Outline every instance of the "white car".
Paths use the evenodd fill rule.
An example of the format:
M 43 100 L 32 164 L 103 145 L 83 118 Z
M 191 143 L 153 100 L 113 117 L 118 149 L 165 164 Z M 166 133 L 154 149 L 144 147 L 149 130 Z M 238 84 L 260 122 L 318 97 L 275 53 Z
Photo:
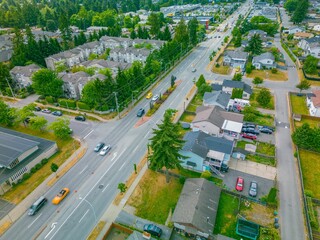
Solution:
M 152 101 L 157 101 L 159 99 L 159 95 L 157 94 L 152 97 Z
M 104 156 L 105 155 L 110 151 L 111 147 L 110 145 L 106 145 L 106 147 L 105 145 L 101 151 L 100 151 L 99 155 Z

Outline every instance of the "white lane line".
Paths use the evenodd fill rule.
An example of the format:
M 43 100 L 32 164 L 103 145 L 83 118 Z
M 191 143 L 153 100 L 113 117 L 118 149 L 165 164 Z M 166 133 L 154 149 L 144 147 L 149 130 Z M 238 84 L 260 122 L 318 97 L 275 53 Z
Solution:
M 87 210 L 84 215 L 83 215 L 79 221 L 80 224 L 81 222 L 86 215 L 89 211 L 89 209 L 87 209 Z
M 38 219 L 39 219 L 42 214 L 42 213 L 28 226 L 29 229 Z
M 133 153 L 135 153 L 139 146 L 138 144 L 133 151 Z
M 79 172 L 79 175 L 83 173 L 88 167 L 88 166 L 87 164 L 81 172 Z
M 103 192 L 108 188 L 109 184 L 109 182 L 104 189 L 101 191 Z
M 122 171 L 121 170 L 124 166 L 126 163 L 127 162 L 124 162 L 121 167 L 120 167 L 118 171 Z
M 143 138 L 145 138 L 149 135 L 150 131 L 151 130 L 149 130 Z
M 87 138 L 94 130 L 91 130 L 83 139 Z
M 51 229 L 49 232 L 45 237 L 45 239 L 49 236 L 52 231 L 54 230 L 57 223 L 58 222 L 54 222 L 53 224 L 52 222 Z
M 89 191 L 84 197 L 72 211 L 59 227 L 55 233 L 51 236 L 50 240 L 55 236 L 62 227 L 69 219 L 78 208 L 81 204 L 86 198 L 99 183 L 104 176 L 105 178 L 105 176 L 110 170 L 117 161 L 121 155 L 122 155 L 124 151 L 119 155 L 119 156 L 117 160 L 111 163 L 111 164 L 107 170 L 104 173 L 93 186 Z M 52 232 L 50 231 L 48 235 Z M 115 156 L 116 158 L 116 155 Z

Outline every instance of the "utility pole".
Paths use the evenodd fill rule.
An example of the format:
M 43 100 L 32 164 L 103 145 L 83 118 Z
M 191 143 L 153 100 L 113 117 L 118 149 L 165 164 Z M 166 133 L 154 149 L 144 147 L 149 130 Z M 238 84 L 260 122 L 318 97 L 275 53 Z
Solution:
M 117 97 L 117 92 L 113 92 L 115 95 L 116 106 L 118 114 L 119 119 L 120 119 L 120 115 L 118 102 Z
M 11 86 L 8 81 L 7 77 L 6 76 L 6 80 L 11 92 L 12 95 L 15 99 L 15 96 L 11 87 Z

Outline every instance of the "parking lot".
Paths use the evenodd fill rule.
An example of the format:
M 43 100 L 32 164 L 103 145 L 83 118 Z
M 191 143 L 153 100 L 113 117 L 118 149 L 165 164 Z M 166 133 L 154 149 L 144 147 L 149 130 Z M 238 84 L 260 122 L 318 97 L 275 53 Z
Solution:
M 231 191 L 235 190 L 236 181 L 239 176 L 243 178 L 244 180 L 244 187 L 243 191 L 239 193 L 245 196 L 249 197 L 248 193 L 249 191 L 250 182 L 255 180 L 258 184 L 258 190 L 256 199 L 260 199 L 263 196 L 267 195 L 272 187 L 275 185 L 274 180 L 272 180 L 264 178 L 250 174 L 235 170 L 231 169 L 229 169 L 229 170 L 225 175 L 223 179 L 223 182 L 227 188 Z
M 257 137 L 257 140 L 261 142 L 272 143 L 270 144 L 275 144 L 275 133 L 271 134 L 260 133 Z

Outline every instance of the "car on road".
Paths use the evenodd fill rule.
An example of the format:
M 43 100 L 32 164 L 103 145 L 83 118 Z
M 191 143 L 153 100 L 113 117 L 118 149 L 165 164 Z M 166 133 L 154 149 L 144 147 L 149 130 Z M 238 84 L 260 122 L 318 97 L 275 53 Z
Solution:
M 35 107 L 35 111 L 41 111 L 41 108 L 37 106 Z
M 48 113 L 48 114 L 52 112 L 48 109 L 43 109 L 42 112 L 44 113 Z
M 78 116 L 77 117 L 76 115 L 75 120 L 80 121 L 85 121 L 86 119 L 84 116 L 80 115 Z
M 157 94 L 153 96 L 151 100 L 153 101 L 157 101 L 159 99 L 159 95 Z
M 267 128 L 262 128 L 261 127 L 260 132 L 268 134 L 272 134 L 273 132 L 273 131 Z
M 99 155 L 104 156 L 105 155 L 110 151 L 111 147 L 110 145 L 107 145 L 103 147 L 99 154 Z
M 68 188 L 64 188 L 53 198 L 52 203 L 56 205 L 58 204 L 69 194 L 70 190 Z
M 146 94 L 146 99 L 149 99 L 153 96 L 152 92 L 148 92 L 147 96 Z
M 47 202 L 47 198 L 46 198 L 43 196 L 41 196 L 37 201 L 32 204 L 28 211 L 28 215 L 31 216 L 35 215 Z
M 99 152 L 101 149 L 102 148 L 104 147 L 105 143 L 101 142 L 99 142 L 94 149 L 95 152 Z
M 252 140 L 256 140 L 257 138 L 257 136 L 253 134 L 249 133 L 244 133 L 240 136 L 242 136 L 242 138 L 251 139 Z
M 196 68 L 192 68 L 192 72 L 196 72 L 197 71 Z
M 251 181 L 249 189 L 249 196 L 256 197 L 257 195 L 258 186 L 257 182 L 253 181 Z
M 52 115 L 58 116 L 62 116 L 62 112 L 60 111 L 54 111 L 53 113 L 52 111 Z
M 243 192 L 244 186 L 244 179 L 241 177 L 237 177 L 236 185 L 235 188 L 236 190 L 241 192 L 242 190 Z
M 137 117 L 142 117 L 144 115 L 145 111 L 143 108 L 140 108 L 137 113 Z
M 159 237 L 161 237 L 162 231 L 162 229 L 157 226 L 153 224 L 145 224 L 143 228 L 144 231 L 149 233 L 154 236 Z

